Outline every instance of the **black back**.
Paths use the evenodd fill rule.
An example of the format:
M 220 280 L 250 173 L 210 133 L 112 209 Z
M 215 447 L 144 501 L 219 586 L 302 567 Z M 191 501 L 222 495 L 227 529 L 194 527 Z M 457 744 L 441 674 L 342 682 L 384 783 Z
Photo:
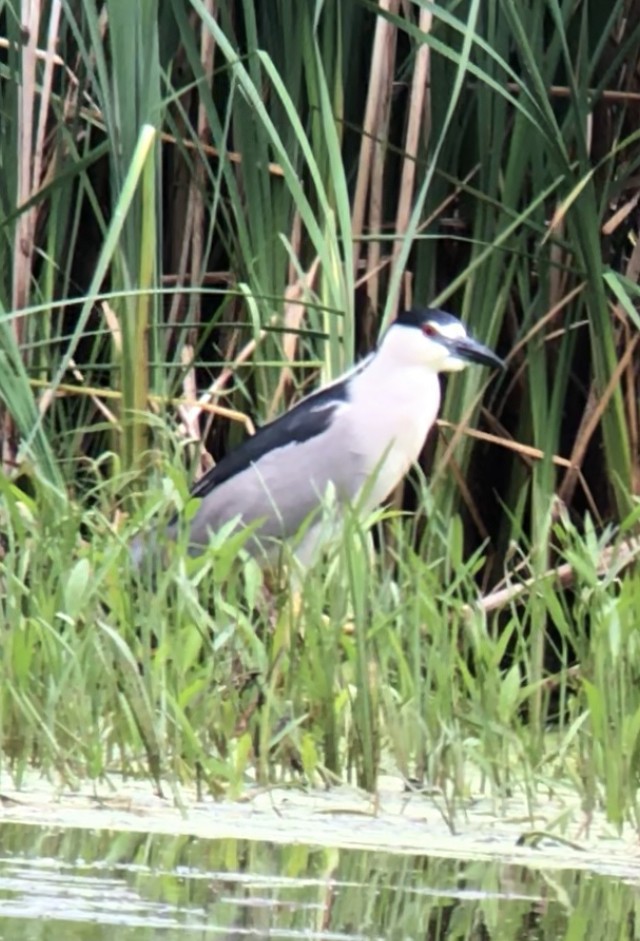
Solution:
M 258 462 L 266 454 L 295 442 L 303 442 L 320 434 L 329 426 L 333 414 L 340 405 L 348 400 L 348 379 L 344 378 L 306 397 L 290 410 L 271 422 L 258 429 L 256 433 L 227 454 L 195 483 L 191 491 L 192 496 L 203 497 L 225 481 Z

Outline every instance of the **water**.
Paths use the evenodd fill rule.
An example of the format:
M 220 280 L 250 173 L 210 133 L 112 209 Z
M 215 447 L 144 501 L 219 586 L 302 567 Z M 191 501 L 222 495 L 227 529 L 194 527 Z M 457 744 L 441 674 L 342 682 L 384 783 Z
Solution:
M 640 924 L 636 912 L 640 899 L 637 882 L 574 870 L 536 870 L 522 865 L 446 859 L 376 852 L 244 841 L 2 824 L 0 831 L 0 941 L 80 941 L 212 938 L 234 939 L 381 939 L 451 941 L 574 939 L 640 939 Z

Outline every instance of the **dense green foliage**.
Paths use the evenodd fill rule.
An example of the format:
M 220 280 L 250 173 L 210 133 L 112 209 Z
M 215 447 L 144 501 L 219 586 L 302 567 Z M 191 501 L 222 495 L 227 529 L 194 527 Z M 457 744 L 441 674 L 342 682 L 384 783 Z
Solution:
M 382 762 L 441 787 L 452 812 L 478 766 L 499 794 L 515 779 L 530 789 L 557 776 L 574 779 L 590 805 L 603 799 L 612 820 L 638 810 L 640 703 L 636 630 L 640 581 L 634 569 L 638 468 L 637 362 L 639 246 L 634 237 L 640 144 L 637 127 L 640 20 L 637 0 L 466 0 L 462 3 L 256 0 L 70 0 L 33 3 L 26 23 L 17 0 L 0 2 L 2 32 L 0 174 L 0 401 L 3 405 L 2 616 L 0 735 L 6 760 L 98 776 L 111 766 L 203 779 L 210 788 L 239 792 L 250 768 L 263 780 L 291 762 L 308 773 L 356 774 L 370 788 Z M 153 582 L 131 573 L 125 544 L 136 528 L 185 504 L 190 474 L 239 439 L 249 419 L 262 421 L 366 351 L 398 308 L 413 301 L 447 305 L 509 360 L 503 377 L 472 369 L 448 380 L 441 423 L 424 456 L 430 486 L 416 475 L 401 504 L 417 512 L 386 523 L 376 556 L 356 523 L 322 569 L 306 578 L 300 599 L 262 591 L 263 575 L 223 533 L 202 560 L 185 560 L 180 550 Z

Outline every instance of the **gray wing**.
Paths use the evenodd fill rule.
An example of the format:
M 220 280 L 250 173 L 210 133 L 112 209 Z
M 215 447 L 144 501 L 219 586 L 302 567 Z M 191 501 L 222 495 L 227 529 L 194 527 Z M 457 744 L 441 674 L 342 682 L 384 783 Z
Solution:
M 195 515 L 190 522 L 189 543 L 193 548 L 208 544 L 210 532 L 214 532 L 235 518 L 245 525 L 259 523 L 256 533 L 259 540 L 282 539 L 294 536 L 311 513 L 321 505 L 329 484 L 334 486 L 338 500 L 352 500 L 358 493 L 366 478 L 364 462 L 357 449 L 350 449 L 350 405 L 344 402 L 332 412 L 331 420 L 321 433 L 301 441 L 290 441 L 261 455 L 254 461 L 204 494 Z M 176 523 L 170 529 L 170 535 L 175 535 Z

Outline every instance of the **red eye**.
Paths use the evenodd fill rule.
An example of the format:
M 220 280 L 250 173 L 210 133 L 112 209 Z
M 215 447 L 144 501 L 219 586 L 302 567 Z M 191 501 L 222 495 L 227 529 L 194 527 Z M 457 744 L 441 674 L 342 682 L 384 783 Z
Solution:
M 421 329 L 422 329 L 423 334 L 429 337 L 434 337 L 437 333 L 437 331 L 433 324 L 427 322 L 427 323 L 423 324 Z

